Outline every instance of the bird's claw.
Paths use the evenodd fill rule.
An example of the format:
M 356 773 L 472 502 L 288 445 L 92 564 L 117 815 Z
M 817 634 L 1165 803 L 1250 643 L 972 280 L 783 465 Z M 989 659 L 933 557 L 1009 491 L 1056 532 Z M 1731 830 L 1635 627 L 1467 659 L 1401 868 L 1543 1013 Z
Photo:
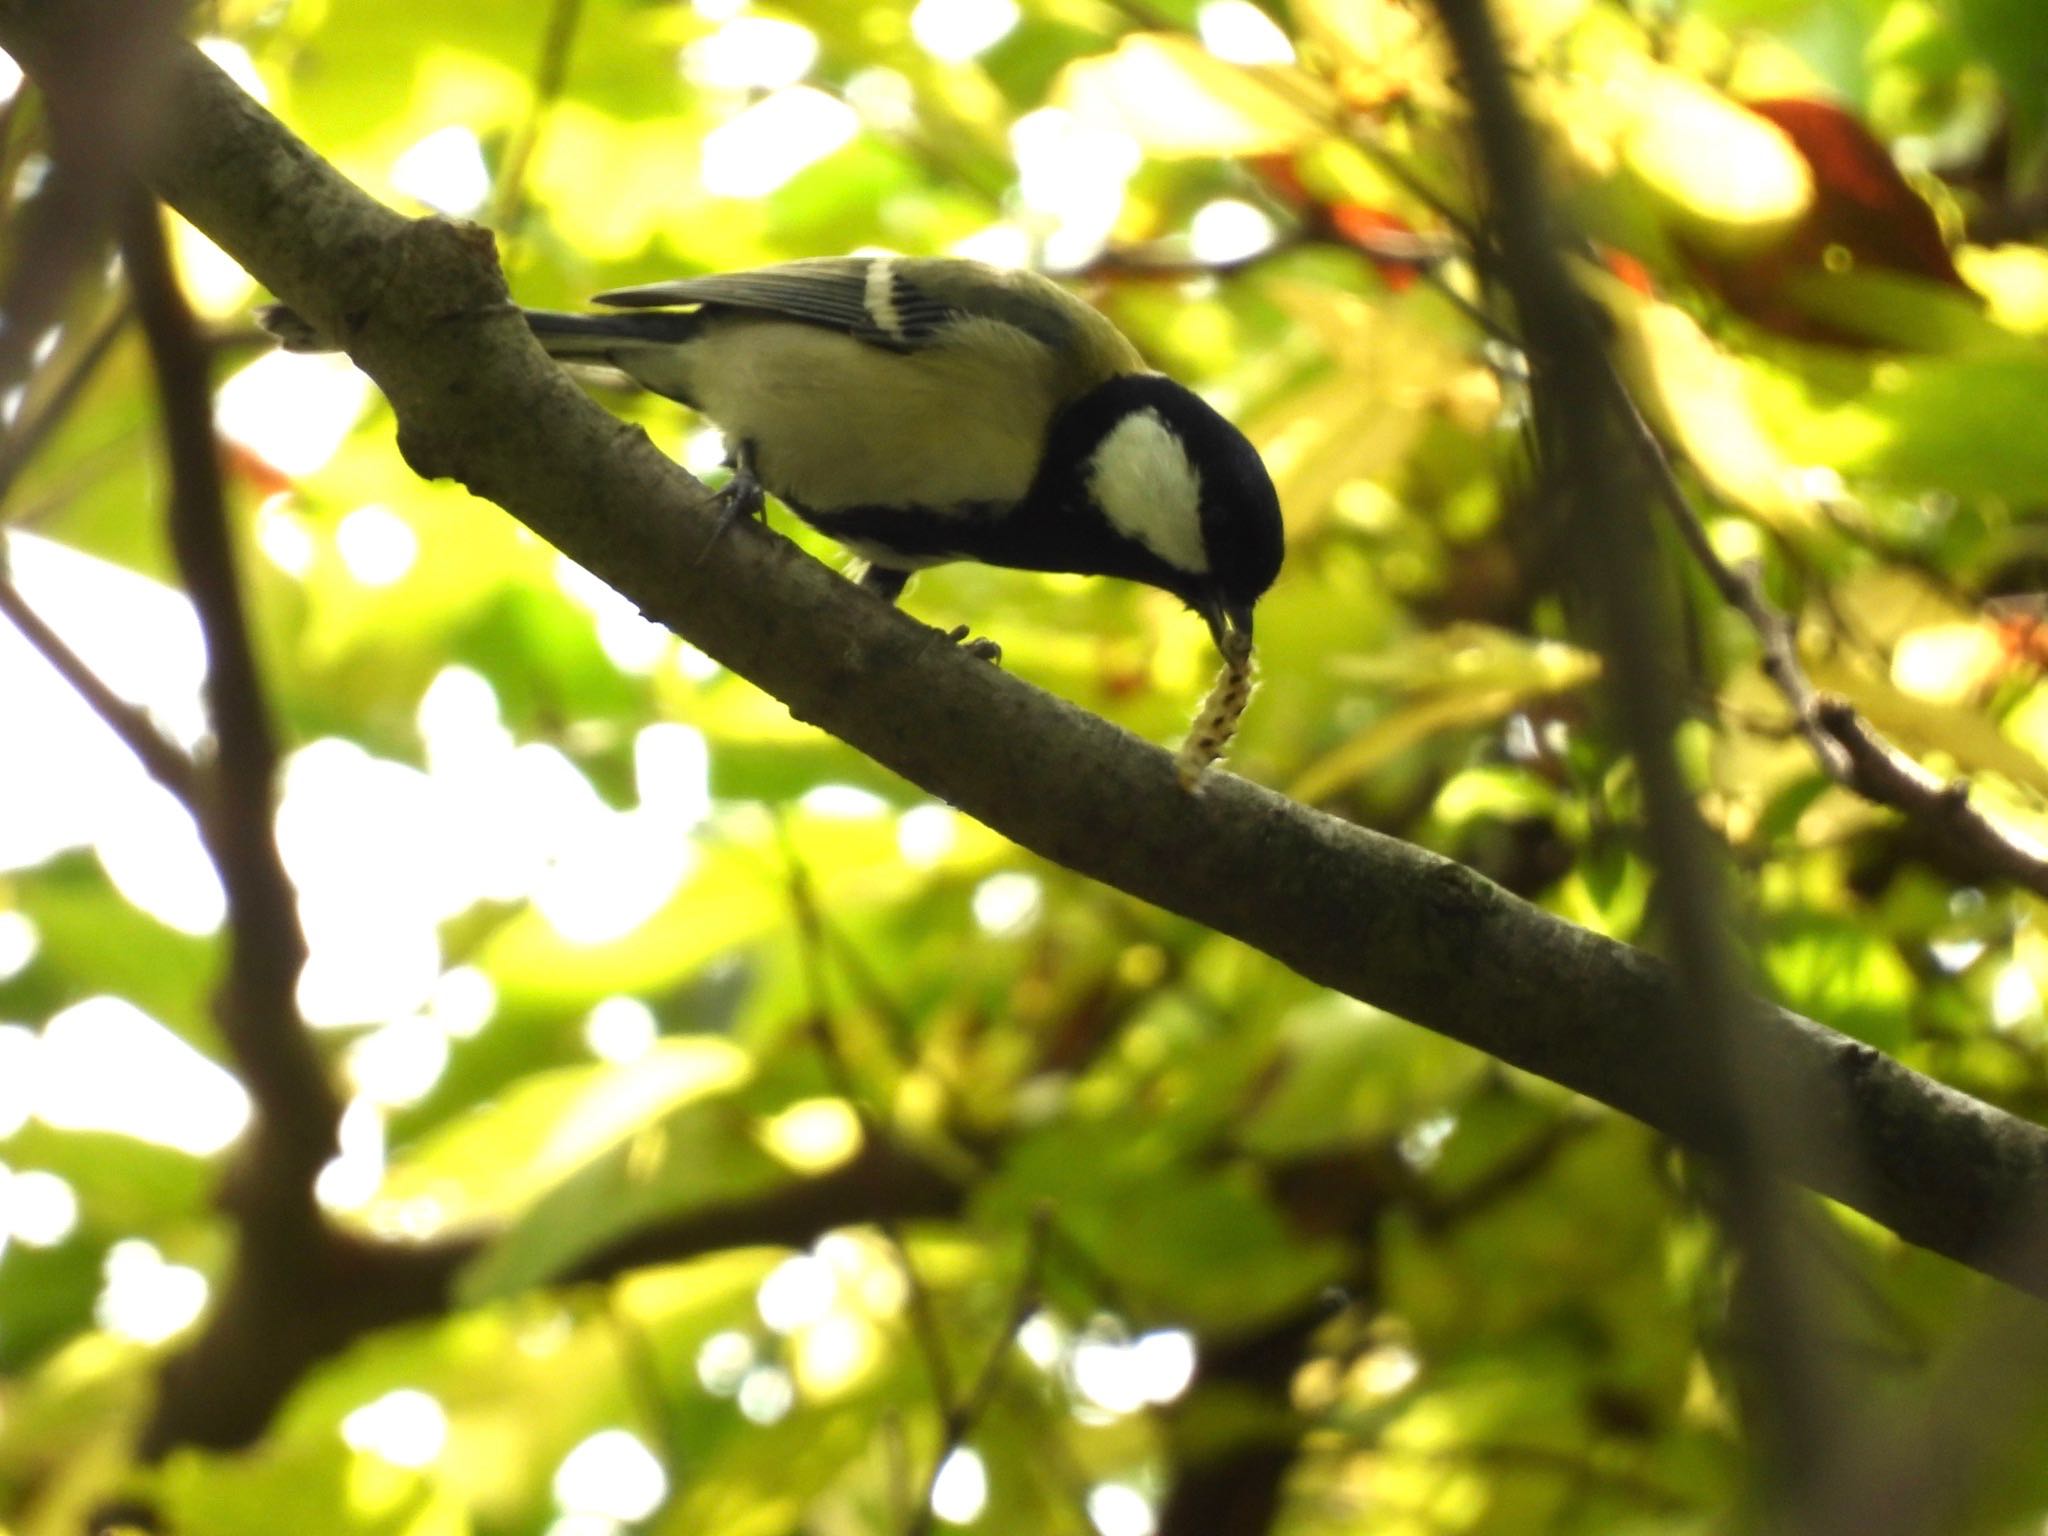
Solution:
M 965 624 L 958 624 L 946 633 L 946 640 L 959 645 L 967 654 L 995 665 L 1000 665 L 1002 652 L 999 643 L 985 637 L 970 637 L 970 628 Z
M 702 565 L 731 527 L 744 519 L 765 520 L 765 491 L 749 468 L 742 464 L 735 468 L 731 479 L 714 495 L 719 517 L 711 535 L 698 555 L 696 563 Z

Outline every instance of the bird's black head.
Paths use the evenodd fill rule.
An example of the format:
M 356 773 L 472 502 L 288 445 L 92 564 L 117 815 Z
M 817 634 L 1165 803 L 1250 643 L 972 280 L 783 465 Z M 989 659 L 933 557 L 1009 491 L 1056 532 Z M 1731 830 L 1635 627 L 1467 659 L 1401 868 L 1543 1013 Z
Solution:
M 1092 567 L 1101 573 L 1131 577 L 1172 591 L 1204 616 L 1221 649 L 1249 641 L 1253 606 L 1274 581 L 1282 564 L 1284 536 L 1277 494 L 1258 453 L 1240 431 L 1193 392 L 1161 375 L 1129 375 L 1104 383 L 1066 408 L 1055 424 L 1045 453 L 1049 468 L 1067 482 L 1063 501 L 1094 528 L 1075 531 L 1098 546 Z

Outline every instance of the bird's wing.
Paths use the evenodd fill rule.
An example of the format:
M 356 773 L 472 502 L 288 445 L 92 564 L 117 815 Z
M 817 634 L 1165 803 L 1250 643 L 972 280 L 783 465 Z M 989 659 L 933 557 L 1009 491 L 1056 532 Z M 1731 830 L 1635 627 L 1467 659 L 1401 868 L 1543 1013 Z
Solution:
M 855 256 L 804 259 L 751 270 L 691 278 L 614 291 L 597 296 L 597 302 L 626 308 L 699 305 L 752 311 L 830 328 L 880 346 L 907 352 L 936 341 L 949 323 L 967 316 L 1001 323 L 1057 353 L 1073 349 L 1078 336 L 1109 325 L 1057 286 L 1031 273 L 1003 271 L 964 259 Z

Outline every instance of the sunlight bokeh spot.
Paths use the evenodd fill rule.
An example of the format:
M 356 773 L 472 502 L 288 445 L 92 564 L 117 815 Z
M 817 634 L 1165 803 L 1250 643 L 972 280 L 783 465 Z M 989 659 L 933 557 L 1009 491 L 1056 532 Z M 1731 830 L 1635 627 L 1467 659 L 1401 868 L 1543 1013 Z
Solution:
M 1068 1330 L 1052 1313 L 1040 1310 L 1031 1314 L 1017 1330 L 1016 1341 L 1022 1351 L 1040 1370 L 1049 1372 L 1058 1368 L 1065 1358 L 1070 1341 Z
M 945 62 L 964 62 L 994 46 L 1013 30 L 1021 17 L 1016 0 L 919 0 L 910 16 L 911 35 L 926 52 Z
M 699 1382 L 707 1392 L 722 1397 L 733 1396 L 758 1361 L 753 1341 L 745 1334 L 735 1330 L 724 1330 L 707 1337 L 699 1348 L 694 1362 Z
M 717 31 L 688 45 L 682 59 L 685 76 L 697 85 L 723 89 L 771 89 L 794 84 L 809 73 L 818 56 L 818 40 L 808 28 L 789 20 L 743 14 L 723 24 Z
M 1454 1113 L 1445 1112 L 1425 1118 L 1411 1126 L 1399 1139 L 1398 1149 L 1403 1159 L 1414 1168 L 1425 1169 L 1433 1166 L 1457 1124 L 1457 1117 Z
M 796 1102 L 761 1125 L 761 1140 L 768 1150 L 794 1171 L 809 1174 L 821 1173 L 846 1161 L 859 1150 L 862 1137 L 859 1119 L 850 1106 L 837 1098 L 820 1098 Z
M 344 516 L 335 532 L 336 549 L 350 575 L 364 587 L 379 588 L 396 584 L 412 569 L 419 552 L 418 536 L 404 518 L 384 504 L 373 503 L 357 507 Z
M 317 542 L 306 520 L 293 509 L 289 494 L 280 493 L 267 499 L 258 509 L 254 526 L 257 546 L 274 567 L 291 576 L 302 579 L 311 569 L 318 551 Z
M 928 869 L 945 859 L 957 846 L 960 834 L 959 815 L 951 807 L 936 803 L 925 803 L 905 811 L 897 821 L 897 841 L 899 853 L 915 868 Z
M 1295 51 L 1286 34 L 1252 0 L 1206 0 L 1197 13 L 1197 31 L 1206 50 L 1227 62 L 1246 65 L 1286 64 L 1294 61 Z
M 657 722 L 642 728 L 634 738 L 634 776 L 642 816 L 678 835 L 689 832 L 711 814 L 710 750 L 703 733 L 695 727 L 673 722 Z
M 761 1282 L 756 1295 L 756 1306 L 763 1323 L 774 1332 L 787 1334 L 819 1320 L 835 1305 L 839 1295 L 837 1278 L 831 1266 L 810 1254 L 795 1254 L 784 1260 Z
M 1156 1516 L 1150 1502 L 1136 1488 L 1124 1483 L 1112 1482 L 1098 1485 L 1089 1492 L 1086 1503 L 1089 1518 L 1101 1536 L 1152 1536 L 1157 1528 Z
M 833 153 L 851 139 L 860 125 L 855 111 L 840 100 L 808 86 L 791 86 L 777 91 L 710 131 L 701 142 L 700 185 L 713 196 L 741 199 L 766 197 L 807 167 Z
M 292 479 L 308 477 L 326 465 L 352 430 L 368 401 L 371 384 L 344 356 L 273 351 L 260 356 L 227 379 L 216 393 L 216 423 L 220 433 Z
M 600 1000 L 586 1016 L 583 1031 L 585 1042 L 594 1055 L 616 1065 L 627 1065 L 645 1056 L 659 1036 L 659 1023 L 651 1008 L 641 1000 L 629 996 L 617 995 Z
M 740 1414 L 754 1424 L 766 1426 L 779 1422 L 789 1414 L 796 1402 L 796 1384 L 787 1370 L 778 1365 L 762 1364 L 747 1372 L 734 1395 Z
M 672 638 L 667 628 L 646 618 L 631 600 L 565 556 L 556 561 L 555 579 L 562 592 L 591 614 L 596 623 L 598 643 L 614 666 L 634 676 L 651 672 L 665 654 Z
M 394 1390 L 350 1412 L 340 1423 L 341 1438 L 353 1449 L 374 1455 L 395 1466 L 422 1469 L 439 1459 L 448 1437 L 448 1418 L 441 1402 L 426 1392 L 409 1388 Z
M 25 969 L 34 958 L 40 943 L 40 935 L 33 921 L 24 912 L 0 910 L 0 982 L 11 980 Z
M 602 1515 L 626 1523 L 645 1520 L 659 1508 L 667 1495 L 669 1481 L 660 1463 L 640 1438 L 627 1430 L 614 1428 L 587 1437 L 572 1449 L 557 1468 L 552 1487 L 557 1503 L 570 1513 Z
M 1062 107 L 1045 107 L 1023 115 L 1010 127 L 1009 140 L 1018 173 L 1019 195 L 1026 208 L 1041 217 L 1044 261 L 1055 270 L 1070 270 L 1086 264 L 1104 249 L 1123 209 L 1127 183 L 1143 161 L 1142 151 L 1135 139 L 1118 127 L 1085 121 Z
M 297 990 L 301 1008 L 314 1025 L 377 1023 L 411 1014 L 423 1006 L 442 971 L 437 922 L 469 905 L 472 894 L 452 854 L 457 846 L 450 820 L 429 776 L 407 766 L 373 757 L 356 744 L 329 738 L 304 746 L 286 761 L 277 831 L 280 852 L 297 889 L 310 953 Z
M 488 680 L 467 666 L 452 665 L 442 668 L 423 693 L 415 717 L 431 771 L 439 771 L 469 759 L 493 757 L 511 749 L 514 738 L 502 725 L 497 694 Z
M 378 1105 L 395 1109 L 416 1103 L 432 1090 L 448 1063 L 450 1052 L 447 1035 L 425 1017 L 410 1017 L 384 1025 L 354 1042 L 346 1058 L 346 1073 L 355 1092 Z
M 1992 1024 L 2000 1031 L 2010 1031 L 2040 1020 L 2043 1013 L 2043 1002 L 2039 987 L 2030 969 L 2023 960 L 2015 959 L 1999 969 L 1992 986 L 1991 1003 Z
M 181 933 L 202 937 L 217 932 L 225 918 L 225 894 L 189 809 L 163 786 L 145 779 L 101 809 L 102 822 L 97 839 L 98 855 L 111 883 L 131 904 Z
M 428 1013 L 449 1038 L 459 1040 L 474 1038 L 489 1024 L 497 1009 L 497 990 L 489 975 L 476 966 L 462 965 L 449 969 L 435 983 L 428 1001 Z
M 391 165 L 391 184 L 398 190 L 443 213 L 464 217 L 478 212 L 490 194 L 491 179 L 478 138 L 470 128 L 452 124 L 428 134 L 404 150 Z
M 653 819 L 626 812 L 595 820 L 577 841 L 563 846 L 534 889 L 533 904 L 557 935 L 570 944 L 591 946 L 606 943 L 632 932 L 669 901 L 694 866 L 697 858 L 684 832 Z
M 376 1196 L 382 1184 L 386 1167 L 386 1147 L 383 1116 L 378 1106 L 365 1096 L 352 1097 L 343 1110 L 337 1133 L 337 1154 L 321 1170 L 316 1183 L 315 1196 L 326 1209 L 342 1212 L 361 1210 Z
M 1222 198 L 1206 203 L 1191 220 L 1189 231 L 1190 250 L 1197 261 L 1206 264 L 1226 264 L 1245 260 L 1268 248 L 1276 238 L 1276 228 L 1272 220 L 1261 208 L 1240 199 Z
M 871 65 L 857 71 L 849 77 L 842 88 L 842 94 L 866 126 L 885 133 L 901 133 L 916 125 L 918 98 L 916 88 L 900 71 L 880 65 Z
M 0 104 L 11 100 L 19 89 L 23 78 L 19 65 L 7 54 L 0 52 Z
M 1030 231 L 1013 222 L 1003 221 L 988 226 L 956 241 L 949 248 L 950 254 L 1005 269 L 1015 269 L 1032 265 L 1035 243 Z
M 1421 1361 L 1412 1350 L 1401 1344 L 1390 1342 L 1377 1345 L 1366 1352 L 1352 1369 L 1351 1376 L 1361 1391 L 1373 1398 L 1392 1396 L 1408 1387 L 1420 1374 Z
M 59 1130 L 114 1132 L 197 1155 L 211 1155 L 229 1146 L 248 1124 L 252 1106 L 241 1082 L 146 1013 L 124 999 L 100 995 L 57 1012 L 44 1026 L 35 1069 L 37 1118 Z
M 991 937 L 1011 937 L 1023 932 L 1037 920 L 1043 909 L 1043 885 L 1035 876 L 1015 871 L 1007 871 L 990 876 L 977 887 L 972 898 L 973 916 L 978 926 Z
M 10 1172 L 0 1168 L 0 1231 L 29 1247 L 48 1248 L 63 1242 L 76 1228 L 80 1212 L 77 1193 L 65 1179 L 44 1169 Z
M 837 1311 L 796 1335 L 792 1342 L 792 1371 L 807 1400 L 823 1399 L 841 1393 L 863 1378 L 882 1357 L 884 1343 L 874 1325 L 857 1315 Z
M 901 1313 L 909 1296 L 901 1265 L 892 1244 L 877 1234 L 853 1230 L 844 1230 L 825 1234 L 814 1246 L 813 1253 L 837 1275 L 842 1294 L 849 1295 L 859 1309 L 870 1317 L 885 1319 Z
M 210 1292 L 204 1276 L 194 1268 L 168 1263 L 154 1245 L 142 1239 L 127 1239 L 113 1244 L 105 1257 L 103 1286 L 94 1306 L 95 1320 L 108 1332 L 149 1346 L 166 1342 L 196 1322 L 204 1309 Z
M 1169 1329 L 1145 1333 L 1132 1344 L 1130 1352 L 1139 1390 L 1146 1402 L 1156 1405 L 1170 1404 L 1184 1394 L 1193 1380 L 1197 1364 L 1197 1353 L 1194 1336 L 1185 1330 Z
M 857 786 L 837 783 L 815 785 L 801 796 L 798 803 L 802 810 L 821 817 L 851 820 L 863 820 L 885 815 L 890 811 L 889 803 L 877 794 Z
M 940 1467 L 932 1482 L 930 1498 L 932 1512 L 940 1520 L 957 1525 L 971 1524 L 980 1517 L 988 1503 L 989 1486 L 985 1462 L 973 1448 L 962 1446 L 952 1450 Z

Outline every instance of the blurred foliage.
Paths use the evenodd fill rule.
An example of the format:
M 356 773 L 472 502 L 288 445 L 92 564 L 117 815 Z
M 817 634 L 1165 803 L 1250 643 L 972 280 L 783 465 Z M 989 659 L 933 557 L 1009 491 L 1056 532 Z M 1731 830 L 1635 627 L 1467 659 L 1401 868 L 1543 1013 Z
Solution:
M 1144 1536 L 1195 1472 L 1262 1443 L 1287 1449 L 1276 1531 L 1676 1533 L 1726 1529 L 1748 1476 L 1727 1261 L 1690 1170 L 1639 1126 L 1297 979 L 1236 945 L 1034 862 L 838 746 L 610 599 L 496 511 L 405 471 L 382 405 L 321 404 L 280 373 L 257 389 L 353 428 L 301 465 L 223 411 L 265 677 L 290 744 L 286 838 L 315 945 L 306 1006 L 352 1103 L 340 1219 L 385 1236 L 488 1233 L 451 1316 L 367 1339 L 305 1380 L 258 1448 L 132 1472 L 125 1444 L 162 1355 L 109 1302 L 142 1251 L 220 1284 L 230 1257 L 214 1156 L 60 1123 L 0 1083 L 8 1177 L 56 1174 L 77 1206 L 54 1231 L 20 1221 L 0 1263 L 0 1531 L 58 1536 L 112 1488 L 143 1487 L 190 1533 L 859 1533 L 907 1530 L 941 1445 L 932 1350 L 958 1390 L 1000 1363 L 940 1487 L 942 1512 L 990 1534 Z M 1652 943 L 1656 909 L 1635 797 L 1559 595 L 1574 559 L 1529 491 L 1521 382 L 1495 297 L 1462 251 L 1483 214 L 1428 9 L 1398 0 L 1028 0 L 1010 27 L 1000 0 L 578 0 L 443 7 L 378 0 L 212 0 L 200 27 L 321 155 L 401 207 L 422 191 L 497 227 L 514 292 L 541 306 L 640 281 L 865 246 L 997 254 L 1058 265 L 1157 361 L 1231 409 L 1267 453 L 1289 516 L 1289 565 L 1260 615 L 1262 682 L 1233 766 L 1341 815 L 1439 849 L 1584 925 Z M 2048 544 L 2047 9 L 2032 0 L 1501 0 L 1528 94 L 1628 379 L 1729 559 L 1757 561 L 1817 676 L 2021 834 L 2048 841 L 2048 699 L 2038 618 Z M 1739 864 L 1759 983 L 1795 1007 L 2018 1114 L 2048 1114 L 2048 934 L 2032 897 L 1976 884 L 1942 847 L 1825 781 L 1759 669 L 1756 638 L 1687 575 L 1689 764 Z M 5 496 L 9 525 L 163 579 L 154 401 L 116 290 L 87 287 L 17 410 L 30 423 L 79 386 Z M 1000 638 L 1011 670 L 1159 741 L 1183 729 L 1208 671 L 1201 627 L 1157 592 L 958 566 L 921 576 L 907 607 Z M 224 940 L 172 931 L 87 851 L 0 874 L 34 949 L 0 985 L 17 1043 L 71 1005 L 111 993 L 218 1057 L 205 991 Z M 1910 1406 L 1986 1303 L 1982 1282 L 1820 1206 L 1812 1233 L 1843 1294 L 1827 1351 L 1854 1397 Z M 810 1253 L 713 1245 L 605 1284 L 553 1284 L 617 1239 L 842 1169 L 885 1136 L 958 1182 L 958 1210 L 886 1232 L 855 1210 Z M 227 377 L 257 360 L 249 286 L 187 230 L 179 248 Z M 2039 1530 L 2048 1463 L 2001 1453 L 1963 1532 Z M 42 129 L 27 95 L 6 116 L 0 183 L 32 198 Z M 700 469 L 698 426 L 661 401 L 613 402 Z

